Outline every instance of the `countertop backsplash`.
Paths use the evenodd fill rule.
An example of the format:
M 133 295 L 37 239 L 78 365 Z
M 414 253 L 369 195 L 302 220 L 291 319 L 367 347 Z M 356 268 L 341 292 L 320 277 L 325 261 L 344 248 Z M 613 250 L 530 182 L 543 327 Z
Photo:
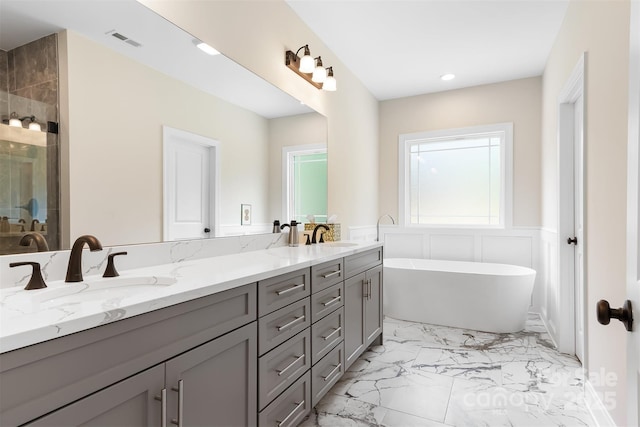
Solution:
M 115 252 L 127 251 L 127 256 L 116 257 L 116 266 L 119 271 L 165 264 L 179 263 L 185 261 L 273 248 L 287 245 L 287 233 L 249 235 L 210 239 L 178 241 L 144 244 L 104 247 L 102 251 L 90 252 L 86 245 L 82 256 L 83 270 L 83 275 L 91 275 L 102 274 L 106 266 L 108 255 Z M 0 289 L 26 285 L 31 275 L 31 268 L 27 266 L 10 268 L 9 263 L 28 261 L 40 263 L 43 277 L 46 282 L 60 280 L 64 280 L 70 254 L 70 249 L 61 251 L 39 252 L 0 256 Z

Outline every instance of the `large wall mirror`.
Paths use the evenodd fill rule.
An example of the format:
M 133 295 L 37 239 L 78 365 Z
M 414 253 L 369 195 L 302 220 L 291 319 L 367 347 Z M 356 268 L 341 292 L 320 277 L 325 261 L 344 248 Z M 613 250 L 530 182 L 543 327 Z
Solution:
M 33 227 L 47 236 L 51 249 L 66 248 L 76 236 L 94 234 L 106 245 L 133 244 L 166 240 L 166 180 L 164 147 L 168 129 L 207 139 L 215 148 L 209 180 L 216 180 L 210 192 L 210 237 L 269 232 L 273 220 L 287 221 L 286 215 L 326 215 L 326 118 L 222 55 L 208 55 L 197 48 L 198 40 L 134 0 L 38 1 L 2 0 L 0 6 L 0 70 L 0 115 L 4 121 L 0 135 L 0 160 L 3 165 L 20 157 L 9 152 L 10 145 L 22 155 L 11 176 L 0 172 L 0 217 L 0 254 L 25 251 L 16 242 Z M 290 172 L 282 152 L 305 152 L 305 146 L 313 147 L 313 157 L 324 147 L 324 173 L 315 165 L 295 177 L 295 166 Z M 20 138 L 36 131 L 27 129 L 33 115 L 42 126 L 40 147 L 45 146 L 50 160 L 42 160 L 42 152 Z M 300 177 L 308 177 L 296 202 L 294 189 L 287 189 L 287 183 L 297 183 Z M 21 121 L 22 129 L 6 130 L 13 112 Z M 291 211 L 304 198 L 311 211 Z M 47 132 L 47 122 L 59 123 L 59 133 Z M 194 189 L 193 177 L 179 181 L 184 188 Z M 19 186 L 7 189 L 13 175 L 21 179 Z M 28 172 L 42 163 L 49 167 L 41 172 Z M 57 73 L 55 82 L 45 74 L 53 69 Z M 181 168 L 188 175 L 195 170 L 190 166 Z M 18 79 L 25 88 L 15 89 Z M 184 211 L 184 203 L 172 208 Z M 59 227 L 59 239 L 53 237 Z

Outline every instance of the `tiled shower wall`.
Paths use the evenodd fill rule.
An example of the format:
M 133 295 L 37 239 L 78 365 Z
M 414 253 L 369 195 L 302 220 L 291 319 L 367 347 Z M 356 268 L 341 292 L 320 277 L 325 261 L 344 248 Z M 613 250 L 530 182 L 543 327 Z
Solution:
M 52 34 L 6 52 L 0 50 L 0 115 L 3 120 L 7 120 L 12 112 L 16 112 L 20 117 L 34 115 L 45 131 L 48 121 L 58 123 L 58 63 L 57 34 Z M 59 151 L 57 134 L 47 133 L 47 216 L 46 237 L 51 249 L 59 249 L 59 191 Z M 0 254 L 5 253 L 19 252 L 21 247 L 17 245 L 20 236 L 2 236 L 0 240 Z

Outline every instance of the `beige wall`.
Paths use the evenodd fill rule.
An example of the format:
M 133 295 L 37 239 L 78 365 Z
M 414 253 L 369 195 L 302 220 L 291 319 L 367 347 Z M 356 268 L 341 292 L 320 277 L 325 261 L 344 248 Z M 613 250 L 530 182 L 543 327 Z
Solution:
M 344 227 L 352 225 L 375 224 L 378 206 L 378 102 L 362 84 L 297 16 L 283 0 L 261 1 L 200 1 L 180 2 L 161 0 L 141 0 L 141 2 L 200 39 L 208 43 L 229 57 L 327 117 L 328 123 L 328 147 L 329 159 L 328 206 L 329 212 L 336 213 Z M 284 63 L 285 49 L 295 50 L 308 43 L 313 54 L 322 56 L 324 64 L 333 66 L 338 88 L 336 92 L 322 92 L 306 82 L 286 67 Z
M 514 122 L 513 162 L 514 173 L 513 192 L 513 226 L 540 226 L 540 144 L 541 78 L 531 78 L 385 101 L 380 103 L 380 212 L 389 213 L 396 218 L 398 214 L 398 138 L 399 134 L 509 122 Z
M 114 52 L 71 31 L 61 34 L 64 53 L 67 59 L 63 73 L 68 75 L 64 83 L 68 88 L 68 99 L 60 101 L 67 106 L 60 111 L 68 131 L 69 180 L 70 232 L 71 242 L 80 235 L 88 233 L 98 235 L 104 245 L 161 241 L 163 217 L 162 126 L 167 125 L 220 141 L 221 225 L 240 224 L 240 203 L 252 203 L 254 224 L 270 222 L 268 191 L 268 120 L 207 94 Z
M 607 327 L 597 324 L 595 306 L 598 299 L 606 299 L 618 307 L 625 298 L 626 153 L 627 127 L 629 28 L 629 1 L 572 1 L 569 7 L 563 24 L 549 57 L 543 76 L 542 191 L 542 225 L 549 230 L 557 230 L 557 119 L 558 113 L 557 98 L 582 53 L 587 52 L 586 68 L 585 157 L 586 213 L 586 241 L 587 329 L 588 335 L 587 350 L 588 370 L 598 373 L 601 368 L 608 373 L 617 373 L 618 383 L 611 387 L 604 386 L 598 380 L 592 381 L 598 392 L 614 393 L 617 405 L 611 412 L 616 423 L 625 425 L 625 408 L 626 366 L 625 353 L 626 331 L 617 323 Z
M 270 219 L 280 219 L 281 223 L 288 223 L 290 218 L 283 217 L 282 200 L 282 190 L 283 186 L 282 179 L 282 151 L 284 147 L 316 144 L 326 146 L 327 136 L 327 121 L 325 117 L 317 113 L 307 114 L 273 119 L 269 120 L 269 182 L 270 204 Z

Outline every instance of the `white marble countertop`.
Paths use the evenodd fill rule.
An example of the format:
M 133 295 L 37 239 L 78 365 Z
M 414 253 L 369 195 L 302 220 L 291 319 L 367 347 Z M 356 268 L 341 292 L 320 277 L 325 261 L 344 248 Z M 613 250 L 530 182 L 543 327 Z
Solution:
M 381 246 L 379 242 L 355 242 L 350 246 L 344 246 L 344 241 L 340 247 L 327 244 L 293 247 L 281 247 L 122 271 L 116 280 L 94 276 L 85 276 L 83 282 L 73 284 L 62 281 L 47 283 L 48 288 L 26 291 L 20 288 L 0 289 L 0 353 L 6 352 L 141 314 L 265 279 Z

